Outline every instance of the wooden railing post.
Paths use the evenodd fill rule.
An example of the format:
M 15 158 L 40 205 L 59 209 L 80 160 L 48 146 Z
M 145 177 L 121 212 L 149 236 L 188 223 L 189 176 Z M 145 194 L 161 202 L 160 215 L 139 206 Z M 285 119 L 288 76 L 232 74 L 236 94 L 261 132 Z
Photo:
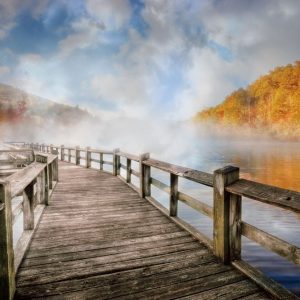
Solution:
M 49 163 L 51 164 L 48 164 L 48 168 L 49 180 L 49 189 L 51 190 L 53 187 L 53 163 Z
M 37 192 L 39 193 L 38 196 L 38 203 L 40 204 L 44 204 L 45 202 L 44 203 L 45 195 L 45 174 L 43 170 L 38 177 L 37 180 L 38 188 Z
M 32 182 L 24 189 L 23 194 L 23 226 L 24 230 L 33 230 L 34 228 L 34 182 Z
M 10 190 L 10 184 L 4 181 L 0 181 L 0 291 L 1 299 L 5 299 L 12 300 L 14 296 L 15 288 L 15 279 L 14 260 L 12 219 L 11 195 Z
M 49 178 L 49 169 L 48 160 L 47 156 L 41 155 L 36 155 L 36 161 L 42 163 L 46 164 L 46 165 L 41 175 L 42 180 L 41 185 L 41 204 L 43 204 L 48 205 L 49 201 L 49 185 L 50 187 Z
M 52 184 L 51 189 L 53 185 L 53 182 L 58 182 L 58 158 L 56 157 L 53 161 L 50 166 L 50 169 L 52 169 Z
M 68 148 L 68 161 L 70 164 L 71 160 L 71 150 L 72 149 Z
M 148 196 L 150 190 L 147 182 L 151 180 L 147 177 L 150 175 L 150 170 L 147 170 L 143 164 L 143 161 L 148 159 L 150 158 L 150 154 L 148 153 L 144 153 L 139 156 L 139 164 L 140 182 L 140 197 L 145 198 L 143 197 Z
M 239 257 L 240 247 L 240 234 L 237 234 L 238 230 L 241 212 L 240 198 L 231 196 L 232 195 L 224 190 L 226 186 L 238 180 L 239 180 L 239 168 L 230 166 L 228 166 L 214 171 L 213 183 L 214 193 L 214 223 L 213 234 L 214 254 L 218 257 L 225 263 L 229 263 L 232 258 Z
M 121 150 L 118 148 L 113 150 L 113 175 L 115 176 L 119 175 L 120 171 L 120 156 L 117 155 L 117 153 Z
M 64 145 L 61 145 L 60 150 L 61 148 L 60 152 L 61 151 L 60 153 L 61 157 L 61 161 L 64 161 Z
M 49 204 L 49 166 L 48 163 L 44 170 L 44 175 L 45 185 L 44 183 L 45 191 L 44 203 L 47 207 Z
M 100 153 L 100 169 L 102 172 L 103 168 L 103 163 L 104 165 L 103 160 L 104 162 L 103 157 L 103 153 Z
M 151 195 L 151 167 L 143 164 L 143 174 L 144 178 L 143 182 L 144 188 L 143 186 L 144 197 L 152 196 Z M 149 156 L 148 159 L 150 156 L 149 154 Z
M 53 154 L 53 144 L 50 144 L 50 153 Z
M 75 163 L 76 165 L 80 165 L 80 149 L 79 151 L 80 147 L 81 146 L 76 146 L 75 149 Z
M 126 165 L 126 181 L 127 183 L 131 183 L 131 159 L 127 158 Z
M 177 175 L 170 173 L 170 207 L 169 211 L 171 217 L 172 215 L 173 217 L 177 216 L 178 206 L 178 175 Z
M 90 168 L 91 166 L 91 152 L 89 151 L 90 149 L 90 147 L 86 147 L 86 152 L 85 156 L 86 160 L 86 168 Z

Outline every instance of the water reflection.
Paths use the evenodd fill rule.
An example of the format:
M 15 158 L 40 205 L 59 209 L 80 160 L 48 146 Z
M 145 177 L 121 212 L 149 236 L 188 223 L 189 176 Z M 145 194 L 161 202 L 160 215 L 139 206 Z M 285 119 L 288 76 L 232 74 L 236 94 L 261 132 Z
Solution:
M 200 170 L 212 173 L 216 169 L 226 165 L 234 165 L 240 167 L 241 177 L 284 188 L 300 191 L 300 143 L 271 142 L 231 141 L 219 139 L 206 139 L 200 138 L 194 147 L 190 148 L 186 157 L 173 157 L 170 161 L 181 165 L 184 160 L 185 165 Z M 300 215 L 256 201 L 243 198 L 242 216 L 243 220 L 259 228 L 300 247 Z M 243 248 L 242 255 L 243 259 L 255 266 L 300 296 L 300 267 L 288 262 L 277 255 L 266 250 L 250 240 L 243 238 Z M 194 226 L 203 233 L 212 239 L 212 221 L 207 217 L 203 216 L 184 204 L 179 205 L 179 216 Z M 185 192 L 212 206 L 212 189 L 181 179 L 179 183 L 181 191 Z M 168 206 L 167 196 L 155 191 L 156 195 L 164 205 Z M 167 183 L 168 178 L 163 178 L 162 174 L 154 174 Z

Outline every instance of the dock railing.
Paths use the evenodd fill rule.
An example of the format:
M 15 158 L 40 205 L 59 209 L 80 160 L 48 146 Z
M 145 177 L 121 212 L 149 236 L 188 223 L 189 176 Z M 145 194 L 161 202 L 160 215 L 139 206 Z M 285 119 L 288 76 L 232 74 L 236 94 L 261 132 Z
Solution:
M 20 170 L 0 181 L 0 291 L 1 299 L 13 299 L 15 288 L 15 276 L 24 255 L 28 247 L 34 232 L 44 209 L 48 204 L 51 193 L 58 179 L 58 160 L 57 156 L 43 153 L 35 153 L 35 161 L 28 166 Z M 21 235 L 14 245 L 13 239 L 14 235 L 14 225 L 22 212 L 23 214 L 23 230 Z
M 300 193 L 298 192 L 267 185 L 244 179 L 239 178 L 239 168 L 230 166 L 215 170 L 213 174 L 179 166 L 150 158 L 150 154 L 135 155 L 123 152 L 119 149 L 107 150 L 76 147 L 57 146 L 46 144 L 25 144 L 24 146 L 39 152 L 52 153 L 58 156 L 61 160 L 88 168 L 94 168 L 91 163 L 98 163 L 100 171 L 109 172 L 115 176 L 117 176 L 180 226 L 189 232 L 196 238 L 207 245 L 222 262 L 234 266 L 277 299 L 299 299 L 295 295 L 241 259 L 242 244 L 240 239 L 244 236 L 295 264 L 300 264 L 300 248 L 294 245 L 243 221 L 241 216 L 243 197 L 285 209 L 296 213 L 300 213 Z M 198 212 L 212 219 L 213 223 L 213 240 L 208 237 L 183 220 L 178 215 L 178 201 L 187 205 Z M 179 190 L 178 181 L 182 178 L 213 188 L 213 207 Z M 169 195 L 169 210 L 161 205 L 151 194 L 152 185 Z M 157 169 L 169 174 L 169 185 L 151 176 L 151 169 Z M 132 175 L 138 179 L 139 185 L 132 184 Z M 132 168 L 132 162 L 138 163 L 139 171 Z M 111 171 L 104 170 L 104 166 L 111 166 Z M 121 168 L 125 171 L 126 177 L 121 175 Z M 121 163 L 121 158 L 126 159 L 126 164 Z M 104 156 L 110 157 L 104 161 Z
M 32 149 L 24 148 L 10 148 L 6 149 L 0 149 L 0 172 L 4 170 L 22 168 L 32 163 L 35 159 L 34 153 Z

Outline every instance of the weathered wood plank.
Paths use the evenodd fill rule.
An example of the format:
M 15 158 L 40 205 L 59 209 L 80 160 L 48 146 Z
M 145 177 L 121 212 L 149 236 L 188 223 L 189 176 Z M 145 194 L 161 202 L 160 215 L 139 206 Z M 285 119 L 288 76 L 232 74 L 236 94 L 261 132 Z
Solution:
M 117 154 L 122 157 L 124 157 L 134 161 L 139 162 L 139 156 L 131 154 L 124 152 L 119 151 Z
M 207 271 L 213 272 L 215 270 L 221 272 L 229 268 L 225 266 L 219 268 L 219 264 L 212 260 L 212 257 L 207 256 L 193 257 L 187 254 L 187 260 L 184 260 L 181 255 L 179 260 L 166 263 L 156 264 L 145 267 L 141 267 L 136 269 L 121 271 L 120 272 L 97 275 L 82 279 L 64 281 L 56 283 L 52 283 L 30 287 L 20 287 L 21 293 L 27 296 L 40 295 L 52 295 L 69 292 L 80 291 L 88 296 L 88 291 L 83 291 L 92 288 L 102 287 L 105 288 L 110 287 L 116 291 L 118 287 L 119 294 L 122 287 L 129 287 L 134 286 L 136 290 L 141 288 L 145 289 L 145 281 L 147 282 L 148 286 L 155 285 L 154 283 L 169 276 L 173 276 L 173 283 L 177 276 L 179 281 L 182 273 L 183 277 L 186 271 L 187 275 L 189 275 L 192 271 L 193 275 L 200 275 L 203 268 L 203 276 L 208 273 Z M 189 276 L 186 276 L 187 281 Z
M 0 293 L 3 298 L 9 300 L 13 299 L 14 294 L 15 290 L 15 277 L 14 262 L 13 239 L 12 217 L 11 214 L 11 195 L 10 186 L 9 182 L 0 181 L 0 204 L 2 204 L 2 210 L 0 210 L 0 269 Z
M 205 215 L 211 218 L 213 218 L 213 208 L 210 206 L 182 192 L 178 192 L 178 199 L 182 202 L 196 210 Z
M 225 189 L 226 186 L 239 179 L 239 168 L 228 166 L 214 171 L 214 214 L 213 218 L 214 224 L 213 232 L 214 240 L 214 254 L 220 258 L 224 263 L 229 263 L 231 257 L 230 252 L 230 194 Z
M 66 163 L 60 163 L 60 180 L 52 196 L 50 204 L 46 209 L 18 273 L 16 299 L 32 298 L 51 299 L 102 299 L 115 297 L 139 299 L 148 298 L 160 299 L 184 297 L 204 293 L 215 295 L 229 295 L 227 286 L 236 284 L 239 289 L 234 295 L 244 296 L 256 293 L 260 290 L 232 267 L 221 264 L 203 244 L 198 242 L 200 236 L 194 229 L 194 239 L 185 229 L 192 227 L 175 217 L 165 216 L 130 188 L 131 184 L 112 175 Z M 151 176 L 142 170 L 143 176 Z M 173 194 L 180 194 L 173 190 Z
M 11 191 L 12 197 L 14 197 L 20 193 L 24 191 L 22 190 L 31 183 L 42 171 L 45 167 L 45 164 L 35 162 L 30 165 L 16 173 L 15 173 L 5 179 L 11 183 Z
M 170 176 L 170 191 L 169 204 L 169 208 L 170 216 L 175 217 L 177 216 L 178 208 L 178 176 L 171 173 Z
M 151 197 L 146 197 L 147 200 L 160 211 L 167 216 L 171 218 L 172 221 L 188 232 L 200 242 L 205 244 L 208 248 L 212 250 L 213 248 L 213 244 L 212 240 L 197 230 L 189 224 L 186 222 L 178 218 L 169 216 L 169 211 L 153 198 Z
M 254 241 L 269 250 L 276 253 L 281 256 L 295 264 L 300 264 L 300 248 L 287 242 L 272 235 L 245 222 L 241 222 L 241 233 L 249 239 Z
M 172 164 L 153 159 L 147 159 L 147 160 L 143 162 L 143 163 L 147 165 L 179 176 L 193 181 L 205 185 L 212 187 L 213 185 L 213 178 L 212 174 L 207 173 L 188 168 L 179 166 Z
M 151 177 L 150 180 L 151 184 L 157 188 L 167 193 L 168 194 L 170 194 L 170 186 L 169 186 L 166 184 L 156 179 Z
M 29 245 L 31 240 L 34 233 L 34 230 L 27 230 L 22 233 L 22 234 L 15 247 L 15 251 L 14 268 L 17 271 L 25 254 Z M 35 209 L 35 220 L 34 228 L 36 228 L 39 222 L 45 207 L 44 205 L 38 205 Z
M 247 263 L 243 261 L 235 261 L 231 263 L 236 267 L 236 268 L 249 277 L 259 286 L 272 295 L 275 299 L 279 299 L 294 300 L 299 299 L 297 296 L 292 293 L 281 286 L 273 280 L 269 278 L 266 277 L 262 272 L 255 268 L 251 266 Z
M 293 191 L 272 186 L 244 179 L 240 179 L 240 180 L 226 187 L 226 190 L 231 193 L 246 197 L 266 203 L 284 208 L 296 212 L 300 212 L 300 192 Z

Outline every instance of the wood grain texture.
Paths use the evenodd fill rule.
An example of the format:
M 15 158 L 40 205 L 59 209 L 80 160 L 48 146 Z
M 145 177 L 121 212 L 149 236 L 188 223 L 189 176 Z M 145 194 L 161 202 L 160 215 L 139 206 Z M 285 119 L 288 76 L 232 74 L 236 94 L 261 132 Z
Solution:
M 45 165 L 41 163 L 35 162 L 23 169 L 6 178 L 6 180 L 10 182 L 11 184 L 11 192 L 13 198 L 15 196 L 22 192 L 24 188 L 30 184 L 42 171 L 45 167 Z
M 245 222 L 241 222 L 241 233 L 249 239 L 254 241 L 271 251 L 274 252 L 288 260 L 296 264 L 300 265 L 300 247 L 289 243 L 266 232 L 260 229 Z
M 1 298 L 10 300 L 14 298 L 13 297 L 15 290 L 15 273 L 14 268 L 13 233 L 12 221 L 11 206 L 11 199 L 10 184 L 4 181 L 0 181 L 0 204 L 3 204 L 3 208 L 0 212 L 0 276 L 0 292 Z
M 17 275 L 17 284 L 16 299 L 107 299 L 111 298 L 130 299 L 173 299 L 198 295 L 196 299 L 213 299 L 221 295 L 243 297 L 260 293 L 259 288 L 238 271 L 219 262 L 210 250 L 158 210 L 117 177 L 106 173 L 84 168 L 67 163 L 59 162 L 60 179 L 52 195 L 50 206 L 47 206 Z M 231 299 L 224 296 L 220 299 Z
M 259 183 L 252 181 L 244 179 L 240 179 L 240 180 L 226 187 L 227 191 L 238 195 L 246 197 L 266 203 L 284 208 L 299 213 L 300 211 L 300 192 L 293 191 L 264 184 Z
M 143 162 L 143 164 L 171 173 L 180 177 L 185 178 L 204 185 L 212 187 L 213 185 L 213 175 L 208 173 L 188 168 L 179 166 L 161 161 L 153 159 L 148 159 Z

